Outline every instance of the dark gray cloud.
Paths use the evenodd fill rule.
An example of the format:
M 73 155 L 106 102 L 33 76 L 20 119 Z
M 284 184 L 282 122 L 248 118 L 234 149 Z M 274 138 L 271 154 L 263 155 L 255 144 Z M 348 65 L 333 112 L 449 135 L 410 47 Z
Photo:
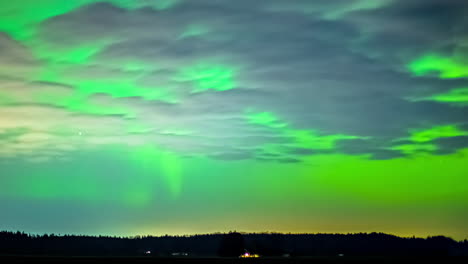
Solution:
M 0 32 L 0 79 L 22 79 L 26 76 L 34 73 L 38 66 L 38 62 L 34 58 L 31 52 L 27 48 L 4 33 Z
M 438 149 L 435 153 L 440 154 L 442 155 L 455 153 L 458 150 L 462 148 L 468 148 L 468 136 L 457 136 L 459 137 L 443 138 L 438 139 L 433 142 L 437 145 Z
M 467 20 L 464 15 L 468 5 L 466 1 L 421 1 L 390 0 L 378 2 L 364 0 L 348 1 L 246 1 L 221 1 L 198 0 L 182 1 L 170 9 L 158 10 L 149 7 L 126 9 L 107 3 L 91 4 L 44 21 L 37 31 L 43 45 L 59 50 L 90 46 L 96 48 L 86 64 L 63 65 L 62 80 L 65 84 L 79 86 L 80 82 L 99 81 L 98 85 L 112 87 L 115 83 L 124 82 L 147 91 L 164 91 L 168 98 L 151 100 L 141 94 L 121 98 L 93 94 L 88 99 L 96 105 L 126 108 L 130 112 L 122 122 L 144 123 L 145 139 L 172 150 L 194 154 L 202 154 L 221 159 L 238 159 L 254 157 L 280 161 L 316 154 L 340 152 L 354 155 L 369 154 L 372 159 L 387 159 L 403 156 L 400 151 L 391 150 L 397 140 L 408 137 L 410 129 L 440 125 L 465 123 L 468 109 L 445 104 L 417 100 L 431 95 L 467 85 L 466 79 L 443 80 L 433 76 L 415 77 L 406 68 L 407 63 L 425 53 L 439 53 L 449 56 L 463 46 Z M 302 146 L 284 129 L 319 131 L 321 136 L 350 135 L 367 139 L 337 140 L 335 149 L 313 149 Z M 245 116 L 247 110 L 272 113 L 288 126 L 283 129 L 274 129 L 249 123 Z M 225 91 L 205 90 L 197 91 L 197 85 L 220 81 L 203 79 L 232 72 L 225 82 L 231 82 L 234 89 Z M 270 144 L 285 152 L 280 154 L 263 150 Z
M 357 139 L 354 140 L 345 140 L 337 142 L 337 150 L 340 152 L 352 155 L 370 155 L 370 159 L 382 160 L 391 159 L 401 157 L 405 155 L 399 151 L 391 150 L 391 142 L 382 140 L 381 142 L 375 140 Z

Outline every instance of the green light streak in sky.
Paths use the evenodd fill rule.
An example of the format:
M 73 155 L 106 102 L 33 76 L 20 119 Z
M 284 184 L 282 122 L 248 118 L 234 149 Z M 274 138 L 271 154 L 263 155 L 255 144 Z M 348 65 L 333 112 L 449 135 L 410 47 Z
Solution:
M 73 76 L 67 73 L 67 70 L 74 67 L 83 67 L 84 70 L 92 64 L 90 57 L 100 49 L 99 45 L 95 46 L 83 46 L 79 48 L 67 51 L 59 51 L 55 53 L 49 51 L 38 56 L 49 60 L 50 63 L 44 67 L 33 79 L 38 81 L 64 84 L 73 87 L 76 91 L 76 95 L 71 100 L 60 102 L 62 106 L 67 106 L 70 110 L 79 111 L 88 109 L 86 113 L 95 112 L 109 112 L 110 109 L 101 109 L 104 111 L 97 111 L 96 107 L 91 111 L 91 105 L 86 102 L 86 97 L 95 94 L 106 94 L 115 98 L 130 97 L 140 97 L 146 100 L 155 100 L 173 103 L 177 102 L 176 96 L 170 92 L 170 90 L 164 87 L 143 87 L 137 84 L 139 74 L 132 78 L 104 77 L 84 76 Z M 121 65 L 124 71 L 140 71 L 145 67 L 144 64 L 130 61 Z M 123 111 L 119 110 L 119 113 Z
M 438 102 L 447 103 L 457 106 L 468 106 L 468 88 L 456 88 L 458 89 L 453 89 L 445 93 L 437 94 L 431 96 L 426 100 L 430 100 Z
M 68 99 L 58 102 L 45 101 L 49 104 L 54 105 L 54 104 L 58 106 L 63 107 L 71 111 L 76 112 L 87 114 L 100 115 L 123 115 L 129 117 L 134 116 L 134 111 L 129 108 L 122 106 L 117 106 L 101 105 L 94 103 L 88 101 L 87 97 L 78 94 Z
M 366 11 L 383 8 L 393 2 L 394 0 L 348 0 L 344 1 L 330 1 L 330 4 L 322 5 L 313 1 L 275 1 L 266 9 L 279 12 L 290 11 L 294 11 L 313 16 L 318 16 L 323 19 L 328 20 L 338 20 L 353 12 Z
M 159 10 L 169 9 L 179 3 L 182 0 L 151 0 L 153 1 L 141 0 L 106 0 L 120 7 L 128 9 L 136 9 L 144 7 L 150 7 Z
M 183 39 L 205 35 L 209 33 L 210 32 L 210 28 L 207 26 L 199 24 L 192 24 L 188 26 L 184 32 L 182 32 L 178 38 L 179 40 Z
M 147 134 L 153 132 L 154 130 L 153 128 L 147 125 L 140 123 L 133 123 L 128 126 L 127 131 L 130 134 Z
M 159 100 L 169 102 L 173 102 L 174 98 L 170 95 L 168 91 L 162 88 L 152 88 L 140 87 L 136 85 L 132 81 L 116 80 L 88 80 L 77 83 L 78 90 L 84 94 L 88 94 L 89 95 L 102 93 L 103 94 L 107 94 L 111 96 L 116 98 L 129 97 L 141 97 L 147 100 Z
M 25 91 L 30 93 L 29 100 L 25 101 L 20 97 L 5 93 L 0 91 L 0 105 L 13 105 L 36 104 L 47 105 L 64 108 L 70 111 L 87 114 L 100 115 L 121 115 L 129 117 L 134 116 L 134 111 L 128 107 L 116 105 L 100 105 L 89 100 L 88 95 L 72 89 L 69 93 L 62 94 L 62 93 L 42 91 L 39 88 L 39 91 Z
M 182 169 L 181 162 L 180 158 L 176 155 L 172 153 L 168 152 L 163 152 L 159 160 L 163 176 L 173 198 L 177 198 L 181 194 L 182 188 Z
M 327 12 L 323 17 L 330 20 L 335 20 L 339 19 L 347 14 L 352 12 L 370 10 L 382 8 L 390 4 L 393 0 L 381 0 L 377 1 L 373 0 L 356 0 L 354 1 L 349 1 L 349 5 L 345 5 L 339 8 L 337 8 L 330 12 Z
M 101 2 L 107 2 L 124 8 L 133 9 L 147 6 L 161 10 L 170 8 L 176 5 L 181 0 L 160 0 L 148 1 L 126 0 L 74 0 L 70 1 L 60 0 L 23 0 L 19 1 L 3 1 L 1 10 L 0 11 L 0 31 L 7 32 L 16 39 L 24 40 L 29 39 L 35 34 L 35 25 L 50 18 L 67 13 L 80 7 L 89 4 Z
M 287 126 L 287 124 L 285 123 L 280 122 L 280 121 L 273 113 L 269 112 L 255 112 L 247 111 L 247 118 L 249 123 L 259 125 L 265 126 L 273 128 L 281 128 Z
M 89 96 L 97 94 L 105 94 L 114 98 L 133 97 L 139 97 L 148 100 L 154 100 L 172 103 L 177 103 L 177 98 L 169 90 L 163 87 L 143 87 L 136 84 L 136 80 L 128 79 L 123 80 L 119 78 L 111 79 L 112 78 L 104 79 L 86 79 L 77 77 L 65 76 L 63 73 L 65 69 L 51 67 L 46 69 L 36 78 L 40 81 L 45 81 L 55 83 L 62 83 L 74 87 L 74 95 L 59 101 L 53 100 L 47 100 L 48 97 L 41 97 L 46 99 L 43 103 L 48 103 L 66 108 L 72 111 L 81 112 L 91 114 L 123 114 L 132 115 L 132 110 L 122 106 L 102 106 L 88 101 Z
M 466 224 L 451 222 L 467 197 L 468 189 L 466 160 L 468 149 L 455 154 L 440 156 L 429 155 L 389 160 L 369 160 L 363 157 L 343 155 L 317 155 L 306 157 L 303 165 L 259 162 L 253 160 L 238 162 L 213 160 L 205 158 L 179 159 L 175 162 L 171 157 L 165 160 L 163 152 L 149 146 L 138 148 L 105 151 L 105 157 L 112 157 L 107 163 L 78 160 L 74 163 L 63 163 L 57 169 L 57 163 L 53 162 L 37 165 L 24 164 L 14 167 L 0 181 L 5 188 L 0 196 L 12 199 L 33 200 L 35 205 L 58 201 L 74 201 L 85 207 L 118 206 L 121 217 L 130 213 L 125 208 L 145 212 L 137 220 L 133 220 L 129 230 L 117 223 L 113 223 L 116 232 L 135 232 L 136 228 L 143 234 L 168 231 L 166 219 L 180 229 L 174 233 L 200 232 L 205 225 L 211 227 L 208 232 L 214 232 L 232 224 L 239 230 L 259 230 L 266 229 L 287 232 L 371 232 L 374 227 L 363 227 L 381 218 L 379 230 L 400 235 L 413 234 L 426 236 L 431 231 L 463 238 L 461 232 Z M 427 225 L 420 230 L 411 229 L 410 221 L 420 224 L 423 218 L 431 217 L 444 224 L 440 230 L 434 230 L 434 226 Z M 184 186 L 172 188 L 170 193 L 165 193 L 165 188 L 157 188 L 166 177 L 176 186 L 184 179 Z M 102 218 L 102 211 L 98 210 L 95 215 L 85 214 L 86 219 L 94 217 Z M 277 221 L 285 216 L 284 209 L 290 212 L 290 220 Z M 204 221 L 193 222 L 199 210 Z M 129 169 L 128 157 L 123 157 L 128 152 L 134 165 Z M 161 175 L 163 172 L 174 173 L 176 178 Z M 355 221 L 362 223 L 353 229 L 349 225 Z M 55 231 L 53 222 L 43 226 Z M 160 168 L 165 162 L 169 162 L 169 169 Z M 109 219 L 92 224 L 108 224 Z M 173 216 L 178 212 L 183 212 L 183 217 Z M 444 208 L 444 214 L 434 208 Z M 223 221 L 223 217 L 230 218 L 230 222 Z M 73 232 L 74 228 L 70 227 L 66 232 Z M 333 226 L 344 226 L 341 230 Z M 127 171 L 119 176 L 119 171 Z M 233 214 L 239 218 L 232 219 Z
M 193 134 L 193 131 L 180 129 L 165 129 L 161 131 L 158 132 L 161 134 L 165 135 L 182 136 L 188 136 Z
M 77 46 L 72 46 L 65 48 L 62 47 L 60 48 L 50 46 L 42 42 L 33 41 L 29 42 L 26 43 L 31 51 L 35 54 L 36 58 L 42 61 L 46 62 L 47 66 L 64 67 L 74 65 L 85 65 L 91 63 L 92 56 L 96 54 L 104 48 L 107 44 L 106 41 L 89 44 Z
M 340 134 L 328 135 L 324 135 L 314 130 L 300 130 L 291 128 L 287 123 L 282 121 L 272 112 L 256 112 L 248 108 L 245 112 L 245 117 L 248 123 L 268 128 L 282 136 L 291 140 L 288 145 L 291 147 L 306 149 L 330 150 L 334 149 L 336 142 L 342 140 L 364 138 L 356 136 Z M 284 155 L 282 150 L 283 146 L 272 144 L 265 144 L 262 149 L 263 152 L 270 153 L 275 153 L 280 155 Z
M 446 210 L 453 210 L 457 214 L 436 216 L 437 220 L 442 221 L 459 214 L 459 207 L 466 205 L 468 190 L 467 148 L 450 155 L 432 155 L 439 148 L 433 143 L 436 139 L 464 136 L 468 134 L 455 124 L 409 130 L 409 142 L 389 148 L 410 156 L 388 160 L 370 160 L 365 156 L 355 156 L 338 154 L 301 156 L 302 163 L 287 164 L 254 160 L 236 161 L 213 160 L 200 155 L 190 159 L 157 147 L 150 137 L 145 145 L 137 147 L 127 145 L 114 149 L 107 146 L 97 146 L 89 155 L 89 160 L 77 153 L 47 153 L 58 158 L 35 164 L 28 163 L 27 158 L 46 155 L 48 145 L 36 149 L 28 144 L 12 146 L 29 148 L 31 157 L 15 156 L 2 165 L 0 202 L 31 201 L 35 204 L 73 201 L 87 207 L 110 203 L 122 208 L 130 208 L 160 214 L 170 214 L 183 209 L 203 210 L 203 223 L 192 228 L 195 233 L 201 225 L 225 224 L 221 217 L 232 217 L 225 210 L 227 204 L 242 229 L 245 219 L 263 228 L 266 218 L 277 219 L 288 216 L 290 221 L 277 222 L 279 231 L 294 229 L 299 223 L 303 232 L 313 231 L 316 219 L 324 216 L 324 222 L 342 225 L 342 218 L 334 217 L 344 210 L 347 221 L 355 215 L 358 222 L 366 224 L 372 222 L 367 215 L 385 218 L 374 210 L 377 206 L 400 214 L 400 218 L 386 217 L 383 222 L 394 228 L 396 219 L 406 219 L 415 213 L 406 206 L 413 206 L 424 211 L 439 203 Z M 70 86 L 70 92 L 59 93 L 44 91 L 32 92 L 28 102 L 22 102 L 22 94 L 0 92 L 0 104 L 9 106 L 22 103 L 53 106 L 74 112 L 96 115 L 123 115 L 127 118 L 120 129 L 132 136 L 186 136 L 193 134 L 192 127 L 153 126 L 142 119 L 131 120 L 137 113 L 129 106 L 119 105 L 117 98 L 130 97 L 173 103 L 180 103 L 171 86 L 154 87 L 140 84 L 139 78 L 157 67 L 148 63 L 118 58 L 100 61 L 97 55 L 115 40 L 106 39 L 78 46 L 56 47 L 35 35 L 39 24 L 48 19 L 96 2 L 108 2 L 127 9 L 146 7 L 162 10 L 175 6 L 179 0 L 110 0 L 106 1 L 86 0 L 19 0 L 3 2 L 0 12 L 0 28 L 29 49 L 38 63 L 36 72 L 18 75 L 26 82 L 41 81 Z M 263 112 L 250 109 L 244 112 L 245 122 L 258 130 L 266 131 L 288 142 L 262 144 L 257 155 L 276 154 L 281 158 L 297 158 L 287 150 L 294 148 L 333 151 L 338 141 L 365 137 L 341 134 L 328 134 L 327 131 L 299 129 L 273 112 Z M 182 84 L 193 84 L 192 92 L 225 91 L 237 88 L 240 71 L 236 66 L 204 60 L 200 63 L 181 67 L 172 81 Z M 455 57 L 427 54 L 409 63 L 407 67 L 415 76 L 425 76 L 433 73 L 444 79 L 468 78 L 468 65 Z M 318 12 L 327 19 L 335 20 L 354 12 L 381 8 L 391 1 L 357 0 L 330 11 Z M 465 106 L 468 102 L 468 88 L 458 88 L 423 99 Z M 61 135 L 66 143 L 76 140 L 85 141 L 87 134 L 77 137 L 77 129 L 57 119 L 57 126 L 50 125 L 50 137 Z M 28 128 L 0 129 L 0 152 L 30 132 Z M 89 66 L 108 67 L 131 77 L 105 77 L 88 74 L 73 76 L 72 72 L 82 70 Z M 208 25 L 190 24 L 178 37 L 182 41 L 209 34 L 212 29 Z M 138 218 L 147 220 L 151 227 L 159 226 L 164 221 L 151 219 L 150 213 Z M 92 100 L 96 94 L 107 94 L 111 105 Z M 360 215 L 347 208 L 353 202 L 362 206 Z M 162 211 L 160 206 L 168 204 L 175 209 Z M 405 225 L 395 227 L 394 232 L 403 232 Z M 197 213 L 184 211 L 182 215 L 191 217 Z M 452 229 L 452 223 L 447 223 L 444 230 Z M 59 157 L 71 159 L 60 164 Z M 57 216 L 51 216 L 49 225 L 53 228 L 53 220 Z M 182 217 L 175 216 L 173 221 L 183 221 Z M 96 119 L 92 118 L 91 124 L 99 123 Z M 16 120 L 1 121 L 16 124 Z M 149 227 L 145 226 L 144 233 L 148 233 Z M 285 210 L 295 212 L 284 215 Z M 212 210 L 219 205 L 220 211 Z M 132 221 L 132 226 L 140 226 Z
M 19 1 L 2 1 L 2 8 L 0 12 L 0 31 L 8 32 L 12 36 L 17 39 L 26 39 L 32 37 L 35 29 L 34 25 L 47 19 L 52 17 L 66 13 L 84 4 L 92 2 L 94 0 L 76 0 L 72 1 L 54 0 L 23 0 Z
M 152 175 L 152 177 L 162 177 L 167 186 L 172 197 L 177 198 L 180 194 L 182 190 L 182 173 L 183 171 L 181 166 L 182 162 L 178 156 L 174 154 L 157 148 L 152 145 L 146 145 L 136 148 L 131 154 L 136 167 L 140 168 L 142 175 Z
M 400 145 L 392 147 L 389 149 L 394 150 L 401 151 L 403 154 L 411 156 L 423 154 L 430 153 L 437 150 L 438 149 L 436 145 L 430 144 L 403 144 L 405 145 Z
M 468 77 L 468 66 L 466 63 L 459 61 L 455 58 L 445 57 L 435 54 L 427 54 L 415 60 L 408 64 L 408 67 L 411 72 L 417 76 L 424 76 L 433 73 L 438 73 L 439 78 L 446 79 L 459 78 L 463 78 Z
M 411 135 L 410 139 L 414 142 L 421 143 L 429 142 L 439 138 L 445 138 L 461 136 L 467 136 L 468 132 L 463 131 L 459 129 L 456 125 L 446 125 L 442 126 L 436 126 L 429 129 L 421 130 L 411 130 Z
M 160 10 L 170 8 L 177 4 L 178 0 L 139 1 L 129 0 L 109 0 L 105 1 L 87 0 L 66 1 L 58 0 L 41 0 L 39 4 L 37 0 L 25 0 L 13 2 L 2 3 L 2 11 L 0 11 L 0 31 L 4 31 L 23 42 L 33 53 L 37 59 L 41 61 L 42 65 L 38 74 L 34 76 L 22 76 L 31 80 L 65 84 L 75 88 L 76 92 L 73 96 L 59 100 L 45 96 L 41 96 L 37 99 L 38 103 L 64 107 L 72 111 L 90 114 L 129 114 L 130 110 L 118 107 L 102 107 L 88 102 L 86 96 L 101 93 L 107 94 L 113 97 L 141 97 L 146 100 L 157 100 L 174 103 L 178 99 L 164 87 L 142 87 L 136 84 L 136 80 L 98 79 L 75 78 L 66 75 L 68 68 L 80 65 L 84 67 L 94 64 L 93 57 L 112 41 L 106 40 L 79 46 L 63 47 L 55 47 L 35 37 L 35 26 L 41 22 L 55 16 L 67 13 L 82 6 L 99 2 L 108 2 L 124 8 L 133 9 L 148 6 Z M 200 90 L 208 89 L 227 90 L 233 87 L 231 72 L 221 67 L 211 67 L 197 72 L 196 81 Z M 130 70 L 134 71 L 149 70 L 142 63 L 129 61 L 117 63 L 122 70 L 126 71 Z M 1 95 L 0 100 L 2 104 L 9 104 L 14 103 L 14 99 Z M 201 27 L 189 27 L 187 33 L 191 34 L 202 33 Z
M 287 135 L 293 137 L 295 140 L 295 145 L 298 147 L 312 149 L 321 149 L 323 150 L 332 149 L 335 147 L 335 143 L 340 140 L 354 139 L 358 139 L 362 137 L 347 135 L 340 134 L 332 135 L 321 135 L 317 132 L 312 130 L 296 130 L 292 129 L 285 131 Z
M 462 136 L 467 136 L 468 132 L 463 131 L 458 128 L 457 125 L 443 125 L 439 126 L 435 126 L 428 129 L 413 129 L 409 130 L 410 136 L 408 139 L 415 143 L 410 144 L 396 145 L 387 149 L 392 150 L 396 150 L 406 155 L 412 156 L 419 155 L 426 155 L 433 152 L 438 150 L 437 145 L 431 144 L 434 140 L 442 138 L 446 138 Z
M 192 92 L 200 92 L 208 90 L 224 91 L 236 88 L 235 77 L 237 72 L 234 68 L 221 65 L 211 64 L 207 64 L 203 63 L 183 68 L 181 71 L 175 78 L 176 81 L 183 82 L 191 82 L 195 83 L 196 87 Z

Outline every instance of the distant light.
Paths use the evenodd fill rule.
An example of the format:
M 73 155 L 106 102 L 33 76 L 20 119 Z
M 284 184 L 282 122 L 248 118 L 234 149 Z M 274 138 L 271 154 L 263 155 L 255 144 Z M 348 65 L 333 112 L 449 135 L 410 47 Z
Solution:
M 186 252 L 174 252 L 170 254 L 173 256 L 188 256 L 188 253 Z
M 247 252 L 245 253 L 244 254 L 239 256 L 241 258 L 257 258 L 261 257 L 257 254 L 251 254 Z
M 151 254 L 151 251 L 145 251 L 145 254 Z

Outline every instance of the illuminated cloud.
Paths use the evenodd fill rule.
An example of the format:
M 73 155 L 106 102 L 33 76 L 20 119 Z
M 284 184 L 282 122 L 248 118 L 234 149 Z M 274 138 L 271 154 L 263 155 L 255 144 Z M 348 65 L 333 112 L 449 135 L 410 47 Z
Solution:
M 430 95 L 426 97 L 416 98 L 411 98 L 408 100 L 416 102 L 421 101 L 433 101 L 435 102 L 444 103 L 455 106 L 464 107 L 468 105 L 468 88 L 456 88 L 446 92 L 435 94 Z
M 435 101 L 440 102 L 458 105 L 464 105 L 468 104 L 468 88 L 459 88 L 457 89 L 453 89 L 446 93 L 433 95 L 431 98 Z
M 434 139 L 451 137 L 466 136 L 468 135 L 468 132 L 463 131 L 458 128 L 457 126 L 451 125 L 446 125 L 444 126 L 439 126 L 433 127 L 429 129 L 423 130 L 413 130 L 411 134 L 411 140 L 419 143 L 433 141 Z
M 267 6 L 269 10 L 273 10 L 278 12 L 291 11 L 300 12 L 309 15 L 317 16 L 329 20 L 337 20 L 348 14 L 355 12 L 379 9 L 388 5 L 394 0 L 383 0 L 379 1 L 365 0 L 337 1 L 313 1 L 302 0 L 298 1 L 271 1 Z
M 385 21 L 386 16 L 376 17 L 382 9 L 406 18 L 405 8 L 422 7 L 395 1 L 385 1 L 378 4 L 368 1 L 326 3 L 268 1 L 254 4 L 245 13 L 231 13 L 231 9 L 241 8 L 246 2 L 226 3 L 175 1 L 83 1 L 67 5 L 48 0 L 54 11 L 40 10 L 30 17 L 27 5 L 12 4 L 7 8 L 21 11 L 13 26 L 3 29 L 18 40 L 30 33 L 23 45 L 5 35 L 2 40 L 9 66 L 16 62 L 24 81 L 4 81 L 4 88 L 0 93 L 0 103 L 5 106 L 40 105 L 61 115 L 85 116 L 88 121 L 111 117 L 121 123 L 118 129 L 127 135 L 120 140 L 103 130 L 100 136 L 88 140 L 94 143 L 147 142 L 187 156 L 200 155 L 219 159 L 252 158 L 277 160 L 281 158 L 298 160 L 307 155 L 342 152 L 355 155 L 386 158 L 399 157 L 391 141 L 405 137 L 408 129 L 424 123 L 464 123 L 465 110 L 446 107 L 435 103 L 457 97 L 459 93 L 433 96 L 434 100 L 406 100 L 414 94 L 436 93 L 443 90 L 446 83 L 413 77 L 409 72 L 394 71 L 396 60 L 388 57 L 389 69 L 378 53 L 399 57 L 400 53 L 384 45 L 375 46 L 375 39 L 385 39 L 388 34 L 404 33 L 396 28 L 364 27 L 363 21 L 370 19 Z M 462 62 L 456 65 L 447 58 L 430 56 L 414 61 L 408 68 L 421 77 L 432 71 L 440 71 L 440 77 L 461 75 L 463 71 Z M 402 53 L 420 45 L 405 43 Z M 207 14 L 211 8 L 219 8 L 219 12 Z M 416 28 L 420 25 L 409 20 L 409 25 Z M 279 19 L 283 25 L 270 26 Z M 299 153 L 291 149 L 308 150 Z M 447 63 L 430 64 L 441 60 Z
M 37 68 L 38 62 L 34 59 L 33 55 L 27 48 L 4 33 L 0 32 L 0 79 L 11 78 L 23 78 L 34 73 Z
M 468 77 L 468 64 L 458 61 L 453 58 L 449 58 L 441 56 L 434 54 L 428 54 L 410 63 L 408 67 L 415 75 L 420 76 L 429 75 L 427 74 L 435 73 L 441 78 L 445 79 L 458 78 L 464 78 Z
M 101 2 L 108 2 L 124 8 L 134 9 L 136 8 L 149 7 L 161 10 L 169 8 L 177 4 L 180 0 L 160 0 L 156 1 L 140 0 L 106 0 L 102 1 L 98 0 L 77 0 L 72 2 L 66 3 L 60 0 L 38 0 L 23 0 L 23 1 L 3 3 L 0 15 L 0 30 L 7 32 L 13 35 L 17 38 L 31 38 L 34 34 L 36 24 L 55 16 L 67 13 L 77 8 L 90 4 Z
M 245 213 L 255 219 L 252 225 L 238 225 L 249 230 L 264 229 L 299 232 L 324 231 L 356 231 L 363 226 L 374 226 L 399 234 L 407 235 L 408 223 L 392 230 L 397 221 L 388 222 L 396 215 L 404 219 L 412 218 L 423 233 L 466 234 L 466 196 L 468 192 L 466 159 L 468 144 L 467 69 L 468 61 L 466 37 L 468 2 L 460 0 L 333 0 L 262 1 L 242 0 L 21 0 L 2 3 L 0 18 L 0 206 L 8 219 L 0 222 L 0 228 L 30 227 L 34 230 L 50 230 L 61 225 L 63 232 L 91 233 L 89 226 L 114 234 L 118 227 L 128 232 L 211 232 L 246 221 Z M 435 219 L 444 225 L 423 229 L 413 215 L 420 220 Z M 57 207 L 87 218 L 85 222 L 57 214 Z M 41 218 L 32 228 L 26 216 L 35 210 Z M 207 225 L 195 230 L 181 230 L 179 226 L 190 226 L 196 221 Z M 166 219 L 187 219 L 168 224 Z M 426 209 L 430 206 L 441 206 L 433 211 Z

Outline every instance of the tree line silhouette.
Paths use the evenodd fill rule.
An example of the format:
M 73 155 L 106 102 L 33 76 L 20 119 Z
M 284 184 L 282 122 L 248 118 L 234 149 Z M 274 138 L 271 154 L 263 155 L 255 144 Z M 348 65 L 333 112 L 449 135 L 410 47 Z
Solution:
M 226 257 L 237 257 L 247 251 L 266 257 L 326 256 L 336 256 L 340 255 L 351 256 L 468 256 L 468 240 L 456 241 L 450 238 L 442 236 L 435 236 L 424 238 L 404 238 L 383 233 L 326 234 L 292 234 L 270 233 L 242 233 L 236 232 L 194 235 L 188 236 L 142 236 L 126 237 L 104 236 L 64 235 L 47 234 L 43 235 L 33 235 L 19 232 L 0 231 L 0 255 L 96 256 L 137 256 L 144 255 L 166 257 L 174 256 L 205 257 L 215 256 Z

